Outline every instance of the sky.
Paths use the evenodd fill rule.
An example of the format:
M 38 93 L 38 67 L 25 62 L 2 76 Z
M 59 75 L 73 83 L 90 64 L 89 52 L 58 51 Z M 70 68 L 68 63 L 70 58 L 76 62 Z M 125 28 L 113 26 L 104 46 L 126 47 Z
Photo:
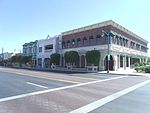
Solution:
M 0 0 L 0 54 L 1 52 L 1 48 L 4 48 L 4 52 L 13 52 L 14 50 L 18 51 L 22 50 L 22 45 L 27 42 L 34 41 L 40 39 L 46 38 L 49 33 L 51 36 L 58 35 L 62 32 L 81 27 L 97 23 L 108 20 L 113 20 L 131 31 L 143 38 L 149 41 L 150 39 L 150 11 L 150 1 L 148 0 Z M 150 43 L 148 47 L 150 48 Z M 150 54 L 150 49 L 149 51 Z

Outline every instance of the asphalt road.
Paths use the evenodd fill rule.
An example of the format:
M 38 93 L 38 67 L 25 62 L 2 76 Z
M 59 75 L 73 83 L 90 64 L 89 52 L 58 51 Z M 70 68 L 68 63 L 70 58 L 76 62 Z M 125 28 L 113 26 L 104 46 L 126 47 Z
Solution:
M 17 95 L 29 93 L 43 90 L 48 89 L 56 88 L 65 86 L 70 85 L 72 85 L 72 83 L 58 81 L 52 80 L 50 80 L 39 78 L 28 76 L 24 76 L 16 74 L 4 72 L 0 72 L 0 98 L 3 98 Z
M 150 113 L 150 84 L 148 84 L 144 86 L 135 90 L 135 91 L 129 93 L 113 101 L 108 103 L 103 106 L 96 109 L 89 113 Z
M 150 109 L 150 78 L 143 76 L 124 76 L 112 75 L 90 74 L 66 74 L 49 73 L 30 71 L 24 70 L 8 69 L 0 68 L 0 113 L 149 113 Z

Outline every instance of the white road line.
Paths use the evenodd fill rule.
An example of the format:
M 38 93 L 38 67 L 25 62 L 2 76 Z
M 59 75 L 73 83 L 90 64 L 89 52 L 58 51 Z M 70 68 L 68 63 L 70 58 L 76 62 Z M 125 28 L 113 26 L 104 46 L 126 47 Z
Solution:
M 104 105 L 105 104 L 106 104 L 124 95 L 133 91 L 133 90 L 137 90 L 136 89 L 141 87 L 149 83 L 150 83 L 150 80 L 145 81 L 143 82 L 128 88 L 118 92 L 106 97 L 94 102 L 80 108 L 70 112 L 68 113 L 87 113 L 92 111 Z
M 30 82 L 26 82 L 27 84 L 35 86 L 42 88 L 48 89 L 48 87 L 37 84 Z
M 52 89 L 50 89 L 42 91 L 34 92 L 26 94 L 18 95 L 10 97 L 8 97 L 0 99 L 0 102 L 8 101 L 12 100 L 26 97 L 36 95 L 42 94 L 55 91 L 67 89 L 77 87 L 91 84 L 95 83 L 108 81 L 112 80 L 119 79 L 127 77 L 128 76 L 122 76 L 120 77 L 115 77 L 108 79 L 101 80 L 95 81 L 84 83 L 77 84 L 63 87 Z

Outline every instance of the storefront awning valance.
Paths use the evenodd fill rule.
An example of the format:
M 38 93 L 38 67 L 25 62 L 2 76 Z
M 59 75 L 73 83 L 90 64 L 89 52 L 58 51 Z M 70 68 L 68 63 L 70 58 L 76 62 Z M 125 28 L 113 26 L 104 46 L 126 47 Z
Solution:
M 118 38 L 125 39 L 123 40 L 128 40 L 128 38 L 124 36 L 113 31 L 110 31 L 110 36 L 116 36 Z

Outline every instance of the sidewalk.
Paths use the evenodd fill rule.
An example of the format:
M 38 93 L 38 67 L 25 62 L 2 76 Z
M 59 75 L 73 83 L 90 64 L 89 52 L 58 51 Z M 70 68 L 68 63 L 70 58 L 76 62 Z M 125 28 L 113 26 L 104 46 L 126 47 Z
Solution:
M 136 72 L 136 70 L 132 69 L 126 69 L 128 70 L 123 70 L 113 71 L 109 71 L 110 74 L 114 74 L 123 75 L 134 75 L 145 76 L 149 76 L 150 78 L 150 73 L 141 73 L 143 72 L 139 73 L 141 72 Z M 97 73 L 102 74 L 106 74 L 108 72 L 106 71 L 100 71 Z

